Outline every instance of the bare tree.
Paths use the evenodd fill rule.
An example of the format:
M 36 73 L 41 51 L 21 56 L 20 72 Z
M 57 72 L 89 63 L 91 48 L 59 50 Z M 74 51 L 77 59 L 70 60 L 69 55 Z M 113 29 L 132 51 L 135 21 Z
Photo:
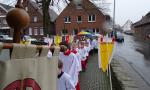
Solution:
M 50 27 L 51 27 L 50 24 L 51 26 L 50 21 L 50 17 L 51 19 L 49 12 L 49 7 L 54 5 L 56 1 L 57 0 L 35 0 L 36 2 L 37 3 L 42 5 L 43 19 L 43 23 L 44 35 L 47 36 L 47 35 L 51 35 L 51 32 Z M 65 1 L 67 3 L 69 2 L 66 0 L 58 0 L 57 3 L 57 5 L 59 1 Z M 50 29 L 50 33 L 49 31 Z

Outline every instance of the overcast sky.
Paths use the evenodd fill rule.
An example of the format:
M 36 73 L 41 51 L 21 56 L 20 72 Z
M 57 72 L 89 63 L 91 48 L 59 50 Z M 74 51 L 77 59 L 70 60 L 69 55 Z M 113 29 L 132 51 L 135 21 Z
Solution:
M 150 0 L 116 0 L 116 23 L 120 24 L 121 25 L 122 25 L 129 19 L 134 22 L 135 22 L 141 19 L 142 17 L 143 16 L 149 12 L 150 10 Z M 112 0 L 108 0 L 112 2 L 112 3 L 110 7 L 112 12 L 109 13 L 112 15 L 113 9 L 113 2 Z
M 143 16 L 150 11 L 150 0 L 116 0 L 116 20 L 115 20 L 117 24 L 123 25 L 128 19 L 129 19 L 134 22 L 135 22 L 141 19 L 142 17 Z M 105 0 L 109 3 L 111 3 L 110 8 L 109 14 L 112 16 L 113 14 L 113 4 L 114 0 Z M 0 0 L 0 3 L 9 3 L 13 1 L 14 0 Z M 94 1 L 98 1 L 100 0 L 96 0 Z

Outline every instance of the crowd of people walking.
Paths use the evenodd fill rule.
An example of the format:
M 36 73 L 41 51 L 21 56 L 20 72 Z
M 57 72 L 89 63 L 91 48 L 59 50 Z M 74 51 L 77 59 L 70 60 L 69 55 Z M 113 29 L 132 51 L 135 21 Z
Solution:
M 94 38 L 94 40 L 86 39 L 84 40 L 76 40 L 72 43 L 70 44 L 65 41 L 64 41 L 59 44 L 60 50 L 58 64 L 58 73 L 57 86 L 57 90 L 80 90 L 79 76 L 80 72 L 84 72 L 86 71 L 89 55 L 93 53 L 93 51 L 96 47 L 97 46 L 97 42 Z M 52 44 L 49 51 L 47 56 L 49 57 L 47 58 L 51 58 L 54 52 L 55 48 L 55 44 Z

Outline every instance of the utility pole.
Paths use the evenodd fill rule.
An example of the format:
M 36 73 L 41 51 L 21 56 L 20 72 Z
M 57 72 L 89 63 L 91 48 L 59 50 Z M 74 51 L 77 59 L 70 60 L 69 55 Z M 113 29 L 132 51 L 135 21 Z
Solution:
M 113 31 L 116 39 L 116 35 L 115 24 L 115 15 L 116 9 L 115 11 L 116 7 L 116 0 L 114 0 L 114 4 L 113 11 Z

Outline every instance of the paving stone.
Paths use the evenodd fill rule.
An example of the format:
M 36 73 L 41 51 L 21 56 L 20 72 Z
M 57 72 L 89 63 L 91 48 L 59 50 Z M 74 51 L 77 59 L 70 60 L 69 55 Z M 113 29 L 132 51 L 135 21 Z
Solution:
M 98 67 L 98 54 L 96 53 L 90 56 L 88 61 L 87 70 L 85 72 L 81 72 L 80 75 L 79 79 L 80 81 L 80 86 L 81 90 L 110 90 L 109 77 L 108 78 L 107 73 L 102 72 Z

